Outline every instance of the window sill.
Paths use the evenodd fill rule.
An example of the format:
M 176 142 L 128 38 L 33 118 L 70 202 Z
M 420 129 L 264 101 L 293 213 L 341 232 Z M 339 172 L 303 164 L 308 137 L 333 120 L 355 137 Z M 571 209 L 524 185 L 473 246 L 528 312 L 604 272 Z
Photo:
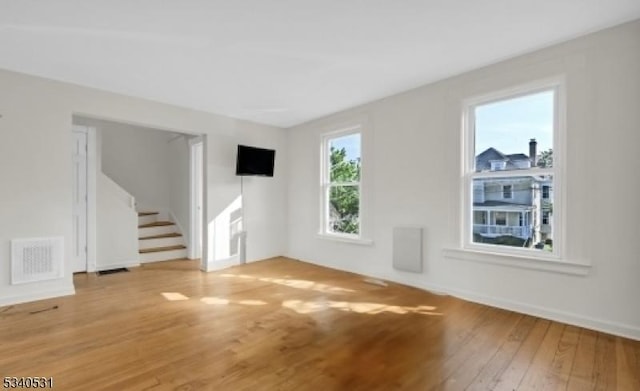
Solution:
M 335 235 L 330 234 L 318 233 L 317 236 L 320 239 L 348 243 L 360 245 L 364 245 L 368 246 L 373 245 L 373 240 L 369 239 L 361 238 L 354 238 L 345 236 Z
M 512 267 L 551 272 L 582 276 L 588 275 L 591 269 L 591 265 L 587 263 L 573 262 L 562 260 L 498 253 L 474 250 L 453 248 L 448 248 L 443 250 L 445 258 L 486 263 Z

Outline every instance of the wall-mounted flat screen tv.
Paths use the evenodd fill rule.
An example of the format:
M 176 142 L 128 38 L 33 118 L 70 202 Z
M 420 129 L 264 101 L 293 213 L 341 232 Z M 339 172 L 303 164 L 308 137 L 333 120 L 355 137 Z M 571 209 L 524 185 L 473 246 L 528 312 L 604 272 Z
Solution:
M 275 156 L 275 150 L 243 145 L 238 145 L 236 167 L 236 175 L 241 176 L 262 176 L 273 177 Z

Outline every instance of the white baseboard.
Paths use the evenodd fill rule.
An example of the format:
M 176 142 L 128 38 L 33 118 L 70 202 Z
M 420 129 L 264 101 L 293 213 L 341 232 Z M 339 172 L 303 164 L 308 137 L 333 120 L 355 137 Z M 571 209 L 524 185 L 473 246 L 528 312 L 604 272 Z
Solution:
M 453 296 L 469 301 L 490 306 L 525 314 L 542 318 L 607 333 L 618 336 L 640 341 L 640 327 L 584 316 L 579 314 L 542 307 L 525 303 L 483 295 L 473 292 L 461 290 L 442 288 Z
M 73 286 L 71 287 L 49 291 L 34 293 L 29 293 L 27 294 L 0 298 L 0 307 L 17 304 L 41 300 L 48 299 L 65 296 L 75 295 L 75 290 Z
M 586 316 L 578 314 L 506 299 L 484 295 L 479 293 L 463 290 L 417 281 L 402 281 L 394 276 L 382 274 L 372 274 L 364 273 L 360 270 L 341 269 L 333 265 L 326 265 L 320 262 L 301 260 L 294 257 L 290 258 L 317 265 L 355 273 L 381 279 L 430 291 L 436 294 L 447 294 L 468 301 L 538 317 L 559 322 L 602 332 L 618 336 L 640 341 L 640 327 Z
M 139 267 L 141 263 L 137 260 L 133 261 L 106 265 L 100 265 L 96 267 L 96 271 L 101 271 L 122 268 Z
M 239 265 L 239 260 L 238 256 L 233 256 L 228 258 L 220 260 L 216 260 L 208 263 L 207 271 L 209 272 L 212 271 L 216 271 L 228 268 L 234 266 Z

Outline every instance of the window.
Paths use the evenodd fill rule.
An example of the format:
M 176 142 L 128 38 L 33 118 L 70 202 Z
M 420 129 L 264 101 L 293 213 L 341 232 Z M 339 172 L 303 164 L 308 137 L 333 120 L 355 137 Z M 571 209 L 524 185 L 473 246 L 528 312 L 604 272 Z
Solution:
M 545 199 L 545 200 L 550 198 L 550 186 L 548 185 L 543 185 L 542 188 L 542 198 Z
M 495 212 L 495 225 L 498 226 L 506 226 L 507 224 L 507 219 L 506 212 Z
M 503 170 L 506 168 L 506 161 L 502 160 L 493 160 L 491 161 L 490 162 L 492 171 Z
M 360 128 L 356 127 L 343 131 L 326 135 L 322 142 L 322 234 L 334 235 L 357 239 L 361 237 L 361 221 L 360 217 L 361 203 L 361 137 Z
M 558 190 L 561 178 L 557 166 L 561 131 L 560 127 L 562 115 L 561 98 L 562 84 L 558 79 L 470 100 L 465 103 L 465 161 L 464 182 L 465 192 L 463 210 L 465 218 L 463 222 L 463 248 L 548 257 L 560 257 L 558 248 L 563 242 L 558 238 L 560 222 L 553 219 L 559 207 Z M 488 213 L 488 225 L 482 225 L 480 215 Z M 481 188 L 485 189 L 483 194 L 478 193 Z
M 513 194 L 512 193 L 512 185 L 503 185 L 503 198 L 506 199 L 512 199 Z

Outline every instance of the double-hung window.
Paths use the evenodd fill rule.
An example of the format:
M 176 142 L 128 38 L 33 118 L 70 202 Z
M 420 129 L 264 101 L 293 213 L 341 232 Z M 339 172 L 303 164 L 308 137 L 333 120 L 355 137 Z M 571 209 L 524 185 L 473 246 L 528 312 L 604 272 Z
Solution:
M 560 219 L 562 208 L 559 190 L 563 179 L 557 164 L 562 161 L 561 148 L 563 116 L 562 93 L 563 89 L 562 80 L 551 80 L 468 100 L 464 106 L 464 165 L 463 180 L 464 184 L 462 237 L 464 248 L 480 251 L 501 252 L 547 258 L 559 258 L 562 244 Z M 481 195 L 478 189 L 484 189 Z
M 512 187 L 514 186 L 510 184 L 508 185 L 503 185 L 503 198 L 505 199 L 509 199 L 513 198 Z
M 360 126 L 328 134 L 323 137 L 321 162 L 322 166 L 321 174 L 322 178 L 321 234 L 330 235 L 352 239 L 361 239 L 361 201 L 362 197 L 361 180 L 362 159 L 361 136 Z

